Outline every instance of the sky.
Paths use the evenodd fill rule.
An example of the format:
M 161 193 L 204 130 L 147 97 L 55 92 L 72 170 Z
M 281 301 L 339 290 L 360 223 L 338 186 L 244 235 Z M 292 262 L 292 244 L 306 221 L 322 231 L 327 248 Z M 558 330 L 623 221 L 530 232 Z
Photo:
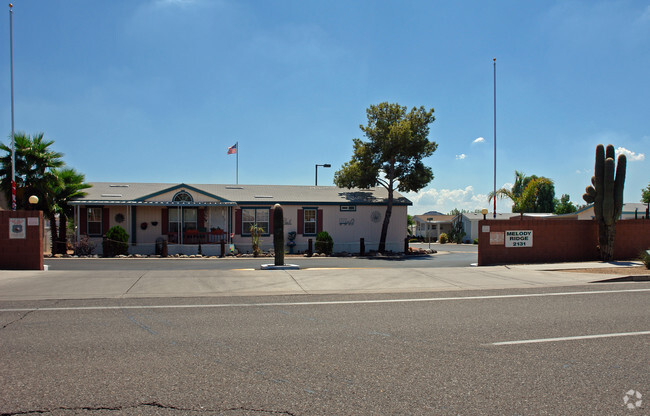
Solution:
M 494 187 L 494 62 L 496 57 L 496 188 L 513 184 L 515 170 L 553 179 L 557 198 L 568 193 L 574 204 L 585 204 L 581 197 L 593 174 L 595 149 L 598 143 L 611 144 L 628 157 L 625 202 L 640 202 L 642 189 L 650 183 L 650 4 L 646 1 L 427 1 L 183 0 L 14 0 L 13 19 L 15 130 L 31 135 L 43 132 L 68 165 L 85 174 L 87 181 L 234 184 L 237 180 L 237 156 L 227 154 L 228 147 L 239 143 L 238 184 L 314 185 L 315 164 L 332 164 L 331 168 L 318 167 L 318 185 L 333 185 L 334 172 L 351 159 L 353 138 L 365 139 L 359 126 L 367 124 L 366 108 L 384 102 L 436 110 L 429 137 L 439 147 L 425 162 L 434 172 L 434 180 L 420 192 L 404 194 L 413 202 L 409 214 L 490 208 L 486 196 Z M 11 130 L 9 9 L 0 21 L 0 95 L 0 139 L 10 144 Z M 511 212 L 511 201 L 499 201 L 498 212 Z

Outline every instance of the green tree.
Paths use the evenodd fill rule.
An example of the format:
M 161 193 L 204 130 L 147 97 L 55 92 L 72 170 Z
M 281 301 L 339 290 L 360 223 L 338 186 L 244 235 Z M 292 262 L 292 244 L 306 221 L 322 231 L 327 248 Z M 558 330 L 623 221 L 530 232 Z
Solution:
M 523 218 L 523 213 L 546 212 L 553 212 L 555 203 L 554 200 L 554 185 L 552 180 L 544 177 L 531 176 L 527 177 L 522 173 L 515 171 L 515 183 L 511 189 L 505 188 L 498 189 L 496 193 L 491 191 L 487 198 L 490 202 L 495 198 L 503 199 L 504 198 L 510 199 L 513 203 L 512 212 L 520 213 Z
M 411 215 L 407 215 L 407 233 L 409 236 L 412 235 L 412 230 L 415 225 L 415 220 L 413 216 Z
M 53 251 L 58 239 L 57 234 L 55 218 L 57 210 L 51 191 L 57 181 L 53 170 L 64 165 L 62 158 L 63 154 L 52 150 L 51 147 L 54 141 L 44 139 L 44 134 L 40 133 L 32 137 L 22 133 L 14 134 L 15 153 L 16 205 L 17 209 L 38 209 L 43 211 L 45 217 L 49 219 L 51 226 L 51 234 Z M 6 155 L 1 158 L 2 166 L 0 170 L 0 186 L 5 193 L 6 199 L 10 202 L 12 197 L 11 176 L 11 147 L 2 143 L 0 150 L 6 151 Z M 37 196 L 39 200 L 35 207 L 31 207 L 28 200 L 31 195 Z
M 650 204 L 650 182 L 647 187 L 643 189 L 642 190 L 642 197 L 641 202 L 648 204 Z
M 71 200 L 85 196 L 87 193 L 82 190 L 92 187 L 85 180 L 84 175 L 69 167 L 54 170 L 56 181 L 51 191 L 56 209 L 59 214 L 59 222 L 58 239 L 56 247 L 53 246 L 53 254 L 65 254 L 67 249 L 67 220 L 74 216 L 74 207 L 68 204 Z
M 457 212 L 455 217 L 452 221 L 450 230 L 447 234 L 449 241 L 457 244 L 461 244 L 466 234 L 463 224 L 462 219 L 462 212 Z
M 560 201 L 556 205 L 554 213 L 558 215 L 573 213 L 577 211 L 577 209 L 574 205 L 570 200 L 570 196 L 567 194 L 562 194 Z
M 423 107 L 413 108 L 408 112 L 405 106 L 385 102 L 377 105 L 371 105 L 366 111 L 368 125 L 359 127 L 369 141 L 363 141 L 357 138 L 353 140 L 353 155 L 350 161 L 344 164 L 334 175 L 334 183 L 340 187 L 351 188 L 355 187 L 366 189 L 380 185 L 385 188 L 388 194 L 386 211 L 383 222 L 378 252 L 385 252 L 385 243 L 393 207 L 395 189 L 401 192 L 417 192 L 433 180 L 433 171 L 423 163 L 423 159 L 433 154 L 437 147 L 436 143 L 428 140 L 429 126 L 434 120 L 433 109 L 427 110 Z

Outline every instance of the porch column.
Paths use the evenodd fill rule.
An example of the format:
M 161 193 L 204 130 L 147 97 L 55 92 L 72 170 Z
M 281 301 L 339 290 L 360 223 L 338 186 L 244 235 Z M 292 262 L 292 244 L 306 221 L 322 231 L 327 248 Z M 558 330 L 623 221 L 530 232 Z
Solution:
M 440 229 L 440 223 L 438 223 L 436 224 L 437 236 L 439 242 L 440 234 L 441 234 Z

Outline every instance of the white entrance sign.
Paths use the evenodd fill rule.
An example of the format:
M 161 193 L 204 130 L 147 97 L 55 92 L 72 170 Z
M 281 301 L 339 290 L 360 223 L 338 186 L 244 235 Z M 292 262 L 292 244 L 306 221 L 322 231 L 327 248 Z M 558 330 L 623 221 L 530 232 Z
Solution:
M 9 218 L 9 239 L 26 239 L 26 218 Z
M 514 230 L 512 231 L 505 231 L 505 247 L 533 247 L 533 230 Z

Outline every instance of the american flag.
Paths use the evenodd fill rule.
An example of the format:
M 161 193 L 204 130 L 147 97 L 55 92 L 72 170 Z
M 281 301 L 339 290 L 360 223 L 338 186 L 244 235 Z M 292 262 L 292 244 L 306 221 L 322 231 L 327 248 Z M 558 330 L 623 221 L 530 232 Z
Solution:
M 237 142 L 236 144 L 228 148 L 227 154 L 236 154 L 237 152 Z

